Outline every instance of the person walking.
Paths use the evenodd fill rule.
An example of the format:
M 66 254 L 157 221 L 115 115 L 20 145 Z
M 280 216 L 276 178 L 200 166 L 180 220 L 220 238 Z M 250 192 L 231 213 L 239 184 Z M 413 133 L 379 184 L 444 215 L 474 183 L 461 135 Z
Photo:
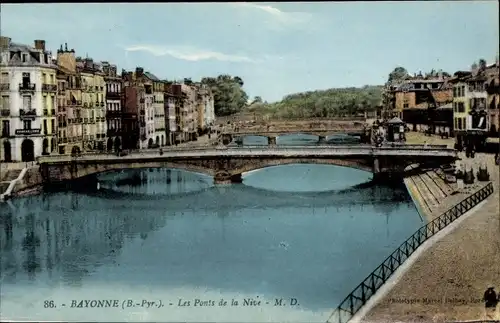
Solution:
M 488 287 L 484 294 L 483 299 L 485 303 L 485 319 L 488 320 L 496 320 L 496 307 L 499 301 L 500 295 L 497 296 L 497 294 L 495 291 L 493 286 L 489 286 L 491 287 Z

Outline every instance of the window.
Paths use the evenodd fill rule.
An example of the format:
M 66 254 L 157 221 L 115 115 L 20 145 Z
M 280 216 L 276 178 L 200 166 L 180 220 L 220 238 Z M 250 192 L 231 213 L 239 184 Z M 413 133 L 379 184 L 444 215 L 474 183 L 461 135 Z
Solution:
M 458 107 L 458 112 L 460 113 L 464 113 L 465 111 L 465 107 L 463 102 L 459 102 L 457 103 Z
M 47 107 L 47 96 L 43 96 L 43 101 L 42 105 L 45 110 Z
M 32 105 L 31 104 L 31 96 L 23 96 L 23 109 L 30 110 L 31 110 Z
M 462 120 L 463 119 L 459 118 L 456 120 L 458 121 L 457 125 L 457 129 L 460 130 L 462 129 Z
M 1 103 L 1 108 L 4 109 L 10 109 L 9 98 L 9 96 L 5 95 L 7 96 L 2 96 Z
M 9 83 L 9 73 L 7 72 L 2 72 L 1 75 L 1 79 L 0 81 L 2 84 Z
M 50 74 L 50 84 L 54 84 L 54 75 L 52 74 Z
M 3 120 L 2 123 L 2 136 L 10 136 L 10 121 L 8 120 Z
M 409 105 L 408 103 L 404 103 L 403 106 L 404 109 L 406 109 L 410 106 Z
M 30 78 L 30 73 L 23 73 L 22 76 L 22 81 L 23 85 L 27 86 L 31 83 Z
M 47 77 L 46 73 L 43 73 L 42 76 L 42 83 L 47 83 Z
M 24 53 L 22 55 L 22 60 L 23 64 L 25 62 L 27 62 L 28 56 L 28 54 Z
M 43 131 L 45 135 L 48 133 L 47 122 L 46 118 L 44 121 L 43 119 Z
M 30 130 L 31 128 L 31 120 L 23 120 L 23 129 Z
M 51 121 L 51 129 L 52 133 L 55 133 L 55 121 L 53 118 Z

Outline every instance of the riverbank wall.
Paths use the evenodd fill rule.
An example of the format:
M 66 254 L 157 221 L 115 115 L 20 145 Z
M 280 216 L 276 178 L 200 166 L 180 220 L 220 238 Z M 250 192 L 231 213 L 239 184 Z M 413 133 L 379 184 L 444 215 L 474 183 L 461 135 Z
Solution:
M 20 172 L 17 178 L 11 180 L 7 187 L 1 195 L 0 193 L 0 202 L 17 196 L 23 196 L 29 194 L 39 193 L 42 189 L 42 185 L 43 181 L 38 165 L 29 167 L 23 168 Z

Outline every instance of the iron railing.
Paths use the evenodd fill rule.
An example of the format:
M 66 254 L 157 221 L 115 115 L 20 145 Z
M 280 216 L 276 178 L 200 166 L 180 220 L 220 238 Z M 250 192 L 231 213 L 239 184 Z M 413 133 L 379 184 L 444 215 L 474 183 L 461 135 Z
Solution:
M 491 182 L 457 204 L 432 221 L 421 227 L 411 236 L 405 241 L 374 270 L 343 300 L 330 317 L 328 322 L 347 323 L 377 291 L 391 276 L 413 253 L 422 244 L 441 230 L 492 194 L 494 190 Z

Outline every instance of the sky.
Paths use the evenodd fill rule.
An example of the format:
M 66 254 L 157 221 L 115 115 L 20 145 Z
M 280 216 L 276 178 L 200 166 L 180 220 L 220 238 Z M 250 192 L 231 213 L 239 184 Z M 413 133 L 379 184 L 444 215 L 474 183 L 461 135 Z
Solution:
M 259 96 L 270 102 L 278 101 L 287 94 L 328 88 L 384 84 L 391 70 L 401 65 L 411 73 L 442 69 L 450 73 L 469 68 L 474 61 L 483 58 L 489 63 L 495 62 L 499 46 L 499 32 L 498 1 L 423 1 L 419 2 L 396 2 L 238 3 L 152 3 L 82 4 L 10 4 L 1 6 L 0 33 L 18 43 L 32 44 L 35 39 L 45 39 L 47 48 L 55 53 L 61 44 L 68 43 L 68 48 L 74 48 L 77 56 L 88 57 L 118 65 L 118 69 L 132 70 L 139 66 L 163 79 L 173 80 L 188 77 L 198 81 L 201 77 L 225 74 L 242 77 L 244 88 L 250 97 Z

